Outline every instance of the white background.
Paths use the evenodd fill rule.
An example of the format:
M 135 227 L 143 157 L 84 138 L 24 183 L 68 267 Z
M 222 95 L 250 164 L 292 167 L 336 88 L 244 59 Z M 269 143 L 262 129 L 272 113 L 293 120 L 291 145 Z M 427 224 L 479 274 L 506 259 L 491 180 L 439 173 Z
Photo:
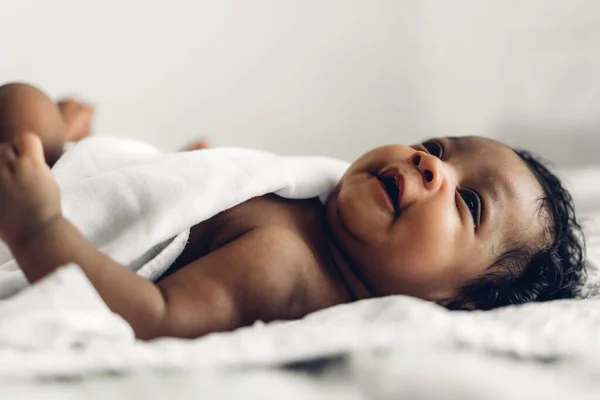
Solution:
M 582 134 L 590 141 L 600 130 L 600 4 L 599 0 L 438 0 L 321 0 L 218 0 L 113 0 L 91 1 L 65 0 L 0 0 L 0 81 L 23 80 L 42 86 L 51 96 L 76 95 L 91 101 L 97 108 L 95 132 L 100 135 L 121 135 L 146 140 L 166 150 L 174 150 L 196 138 L 207 138 L 219 145 L 258 147 L 285 154 L 321 154 L 351 158 L 376 145 L 395 142 L 410 143 L 429 136 L 475 134 L 499 137 L 534 147 L 545 145 L 545 152 L 558 159 L 579 158 L 580 151 L 568 150 L 574 139 L 565 135 Z M 580 148 L 589 150 L 585 157 L 593 158 L 598 147 L 593 139 Z

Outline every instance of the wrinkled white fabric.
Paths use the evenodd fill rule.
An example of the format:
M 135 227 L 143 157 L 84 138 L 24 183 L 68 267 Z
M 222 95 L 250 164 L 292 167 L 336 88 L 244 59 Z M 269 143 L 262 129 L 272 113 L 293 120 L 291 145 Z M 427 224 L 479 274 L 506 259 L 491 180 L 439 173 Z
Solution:
M 331 190 L 347 167 L 347 162 L 321 157 L 281 157 L 265 152 L 247 149 L 223 148 L 181 153 L 162 153 L 141 142 L 112 138 L 90 138 L 77 144 L 62 157 L 52 170 L 61 190 L 63 213 L 97 248 L 147 279 L 157 279 L 179 255 L 186 243 L 190 227 L 251 198 L 269 193 L 291 198 L 307 198 L 320 196 Z M 26 287 L 27 283 L 9 253 L 4 251 L 0 274 L 0 298 L 5 298 Z
M 498 391 L 498 383 L 518 379 L 546 392 L 548 383 L 528 380 L 522 373 L 526 369 L 531 377 L 554 376 L 564 390 L 577 387 L 579 377 L 593 377 L 600 361 L 600 299 L 570 300 L 510 307 L 488 312 L 451 312 L 428 302 L 402 296 L 368 300 L 320 311 L 297 321 L 255 325 L 229 333 L 214 334 L 195 340 L 160 339 L 149 343 L 135 341 L 128 323 L 109 311 L 79 268 L 73 265 L 57 271 L 38 284 L 0 303 L 0 377 L 76 376 L 103 371 L 125 371 L 143 368 L 171 369 L 271 364 L 367 349 L 392 349 L 400 367 L 403 354 L 420 355 L 420 376 L 436 378 L 434 386 L 441 392 L 454 384 L 439 377 L 449 373 L 464 350 L 477 355 L 477 359 L 463 359 L 463 365 L 477 365 L 477 370 L 501 371 L 502 375 L 490 381 L 463 378 L 483 393 Z M 346 167 L 345 163 L 319 158 L 286 158 L 249 150 L 229 149 L 212 150 L 199 153 L 163 155 L 136 143 L 100 139 L 79 144 L 56 166 L 55 173 L 61 185 L 66 215 L 102 250 L 150 279 L 168 266 L 184 246 L 190 226 L 248 198 L 270 192 L 297 198 L 317 196 L 331 189 Z M 370 377 L 370 388 L 400 395 L 411 388 L 411 381 L 396 386 Z M 499 356 L 523 360 L 527 368 L 498 368 Z M 18 287 L 15 266 L 9 262 L 1 282 Z M 361 376 L 373 370 L 374 365 L 356 364 Z M 202 186 L 205 179 L 222 195 L 211 194 Z M 154 185 L 161 188 L 159 199 L 152 198 Z M 566 359 L 570 364 L 550 364 L 552 359 Z M 180 208 L 186 211 L 181 217 L 171 215 Z M 106 210 L 95 210 L 96 204 L 108 205 Z M 591 285 L 586 296 L 598 294 Z M 92 144 L 105 152 L 91 151 Z M 82 158 L 76 164 L 78 148 Z M 178 171 L 174 178 L 170 167 Z M 467 371 L 470 378 L 476 371 Z
M 135 141 L 111 138 L 90 138 L 76 145 L 65 154 L 54 167 L 53 172 L 60 187 L 64 215 L 101 251 L 149 280 L 157 279 L 174 261 L 186 245 L 190 227 L 238 204 L 257 196 L 272 193 L 291 198 L 312 198 L 328 193 L 335 185 L 347 167 L 347 163 L 323 157 L 281 157 L 265 152 L 246 149 L 224 148 L 182 153 L 161 153 L 148 145 Z M 5 250 L 0 268 L 0 297 L 5 299 L 0 304 L 0 347 L 17 349 L 49 349 L 102 340 L 131 339 L 131 332 L 102 304 L 93 287 L 80 272 L 70 271 L 78 267 L 73 266 L 50 276 L 39 285 L 30 287 L 9 252 Z

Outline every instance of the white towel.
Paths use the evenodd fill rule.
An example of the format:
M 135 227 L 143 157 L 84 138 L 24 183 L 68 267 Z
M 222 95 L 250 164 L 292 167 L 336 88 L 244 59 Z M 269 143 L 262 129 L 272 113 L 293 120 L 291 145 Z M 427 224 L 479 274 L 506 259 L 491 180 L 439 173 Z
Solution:
M 265 152 L 246 149 L 224 148 L 182 153 L 161 153 L 148 145 L 134 141 L 110 138 L 90 138 L 72 147 L 55 166 L 53 172 L 60 186 L 64 215 L 101 251 L 148 279 L 156 279 L 173 263 L 186 244 L 190 227 L 236 205 L 257 196 L 272 193 L 291 198 L 308 198 L 324 195 L 333 188 L 347 167 L 346 162 L 320 157 L 281 157 Z M 96 334 L 114 339 L 115 335 L 108 328 L 111 324 L 96 332 L 85 324 L 75 323 L 85 311 L 86 320 L 98 318 L 103 320 L 110 316 L 105 307 L 99 303 L 92 286 L 79 274 L 70 272 L 48 280 L 44 284 L 26 289 L 28 293 L 0 304 L 0 314 L 3 318 L 0 328 L 0 345 L 63 346 L 73 338 L 79 339 L 83 328 L 88 339 Z M 14 260 L 6 260 L 0 268 L 0 298 L 6 298 L 27 287 L 27 283 Z M 19 329 L 11 328 L 7 321 L 17 318 L 18 322 Z M 117 329 L 116 336 L 125 331 Z M 47 329 L 50 320 L 53 329 Z M 78 307 L 69 307 L 70 302 Z

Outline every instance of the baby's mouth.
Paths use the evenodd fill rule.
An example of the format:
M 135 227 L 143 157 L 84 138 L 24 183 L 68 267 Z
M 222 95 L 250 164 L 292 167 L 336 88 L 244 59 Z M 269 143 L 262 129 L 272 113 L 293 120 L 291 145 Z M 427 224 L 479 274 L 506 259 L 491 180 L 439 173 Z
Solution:
M 399 172 L 397 168 L 393 167 L 388 167 L 380 171 L 377 177 L 383 186 L 394 208 L 397 217 L 400 216 L 401 209 L 400 208 L 401 197 L 402 197 L 404 181 L 402 176 Z

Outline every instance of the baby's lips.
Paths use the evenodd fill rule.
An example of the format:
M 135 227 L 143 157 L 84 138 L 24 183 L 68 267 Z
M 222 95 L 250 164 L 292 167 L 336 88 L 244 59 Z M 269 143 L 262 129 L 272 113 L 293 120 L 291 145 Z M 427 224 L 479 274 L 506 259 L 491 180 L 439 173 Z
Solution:
M 398 168 L 393 166 L 390 166 L 386 167 L 380 171 L 379 176 L 384 179 L 394 179 L 396 183 L 397 183 L 400 178 L 400 173 Z
M 401 210 L 402 199 L 404 192 L 405 187 L 404 178 L 397 167 L 393 166 L 388 166 L 381 170 L 379 174 L 378 174 L 381 179 L 389 180 L 393 180 L 398 190 L 398 206 Z

